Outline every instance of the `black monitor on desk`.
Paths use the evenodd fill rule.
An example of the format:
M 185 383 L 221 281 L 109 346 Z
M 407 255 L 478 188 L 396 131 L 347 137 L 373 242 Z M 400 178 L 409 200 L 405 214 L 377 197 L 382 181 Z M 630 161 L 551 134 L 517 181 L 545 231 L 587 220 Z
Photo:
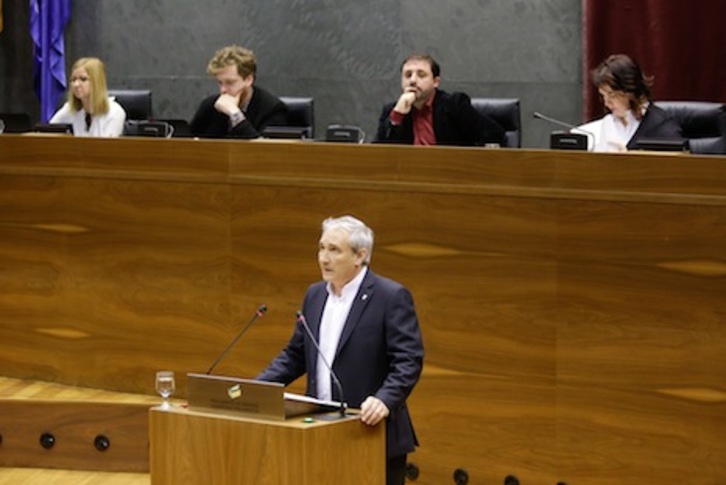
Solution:
M 34 127 L 33 131 L 40 133 L 66 134 L 71 135 L 74 133 L 73 126 L 72 124 L 64 123 L 37 123 Z
M 307 139 L 309 130 L 307 127 L 287 126 L 267 126 L 262 133 L 262 138 L 277 139 Z
M 687 139 L 678 138 L 674 139 L 652 138 L 641 138 L 636 141 L 635 150 L 658 151 L 668 151 L 677 152 L 688 151 L 689 148 Z

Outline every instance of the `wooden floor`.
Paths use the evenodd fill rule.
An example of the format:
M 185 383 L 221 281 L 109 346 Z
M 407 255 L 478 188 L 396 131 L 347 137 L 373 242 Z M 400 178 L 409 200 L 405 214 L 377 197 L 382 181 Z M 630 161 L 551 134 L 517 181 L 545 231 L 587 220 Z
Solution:
M 150 485 L 150 478 L 149 474 L 119 473 L 42 469 L 0 468 L 0 484 L 15 485 Z
M 115 392 L 103 390 L 70 386 L 47 382 L 22 380 L 4 377 L 0 376 L 0 398 L 25 399 L 43 399 L 50 400 L 54 399 L 96 401 L 131 402 L 147 402 L 152 405 L 160 402 L 160 398 L 148 395 Z
M 150 484 L 150 475 L 143 473 L 116 473 L 85 471 L 29 468 L 0 468 L 0 484 L 25 485 L 144 485 Z M 29 381 L 0 377 L 0 398 L 23 399 L 55 399 L 91 401 L 140 402 L 147 402 L 151 405 L 159 402 L 159 398 L 153 396 L 119 393 L 95 389 L 82 388 L 37 381 Z

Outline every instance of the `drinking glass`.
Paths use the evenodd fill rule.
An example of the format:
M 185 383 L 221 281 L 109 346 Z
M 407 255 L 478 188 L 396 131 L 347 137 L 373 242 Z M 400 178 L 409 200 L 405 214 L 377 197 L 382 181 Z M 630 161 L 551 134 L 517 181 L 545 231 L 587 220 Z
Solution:
M 156 374 L 156 391 L 160 394 L 163 399 L 161 406 L 162 409 L 169 409 L 172 407 L 169 401 L 169 399 L 173 394 L 175 390 L 175 381 L 174 372 L 170 371 L 158 371 Z

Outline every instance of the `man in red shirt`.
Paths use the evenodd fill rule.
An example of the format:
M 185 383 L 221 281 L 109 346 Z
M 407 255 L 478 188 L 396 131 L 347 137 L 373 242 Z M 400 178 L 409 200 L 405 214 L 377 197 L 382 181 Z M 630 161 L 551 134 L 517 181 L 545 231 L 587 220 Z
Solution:
M 397 101 L 383 107 L 375 142 L 423 145 L 443 145 L 480 146 L 493 143 L 503 145 L 505 141 L 505 133 L 502 127 L 489 117 L 479 114 L 472 106 L 468 95 L 460 92 L 450 93 L 438 89 L 440 82 L 440 66 L 430 55 L 411 55 L 403 63 L 401 69 L 402 94 Z

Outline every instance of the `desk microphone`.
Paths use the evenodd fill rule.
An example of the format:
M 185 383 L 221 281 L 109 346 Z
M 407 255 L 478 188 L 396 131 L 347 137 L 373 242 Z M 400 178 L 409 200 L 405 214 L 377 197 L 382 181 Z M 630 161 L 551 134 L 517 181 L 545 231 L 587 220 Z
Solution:
M 343 389 L 341 384 L 331 365 L 328 362 L 321 350 L 307 322 L 305 317 L 300 310 L 296 314 L 298 323 L 302 326 L 315 347 L 316 350 L 322 361 L 330 373 L 337 390 L 340 397 L 340 410 L 339 410 L 341 417 L 344 417 L 347 407 L 344 397 Z
M 552 133 L 550 140 L 550 148 L 567 149 L 588 150 L 588 138 L 592 137 L 594 147 L 595 141 L 595 137 L 594 133 L 582 129 L 576 126 L 554 118 L 547 116 L 535 111 L 533 115 L 534 118 L 543 120 L 553 124 L 567 128 L 575 131 L 568 133 Z
M 253 316 L 250 320 L 242 329 L 237 335 L 234 339 L 225 349 L 214 362 L 207 371 L 206 374 L 209 375 L 212 371 L 240 339 L 248 329 L 257 319 L 265 314 L 267 310 L 267 306 L 263 304 L 258 308 Z

